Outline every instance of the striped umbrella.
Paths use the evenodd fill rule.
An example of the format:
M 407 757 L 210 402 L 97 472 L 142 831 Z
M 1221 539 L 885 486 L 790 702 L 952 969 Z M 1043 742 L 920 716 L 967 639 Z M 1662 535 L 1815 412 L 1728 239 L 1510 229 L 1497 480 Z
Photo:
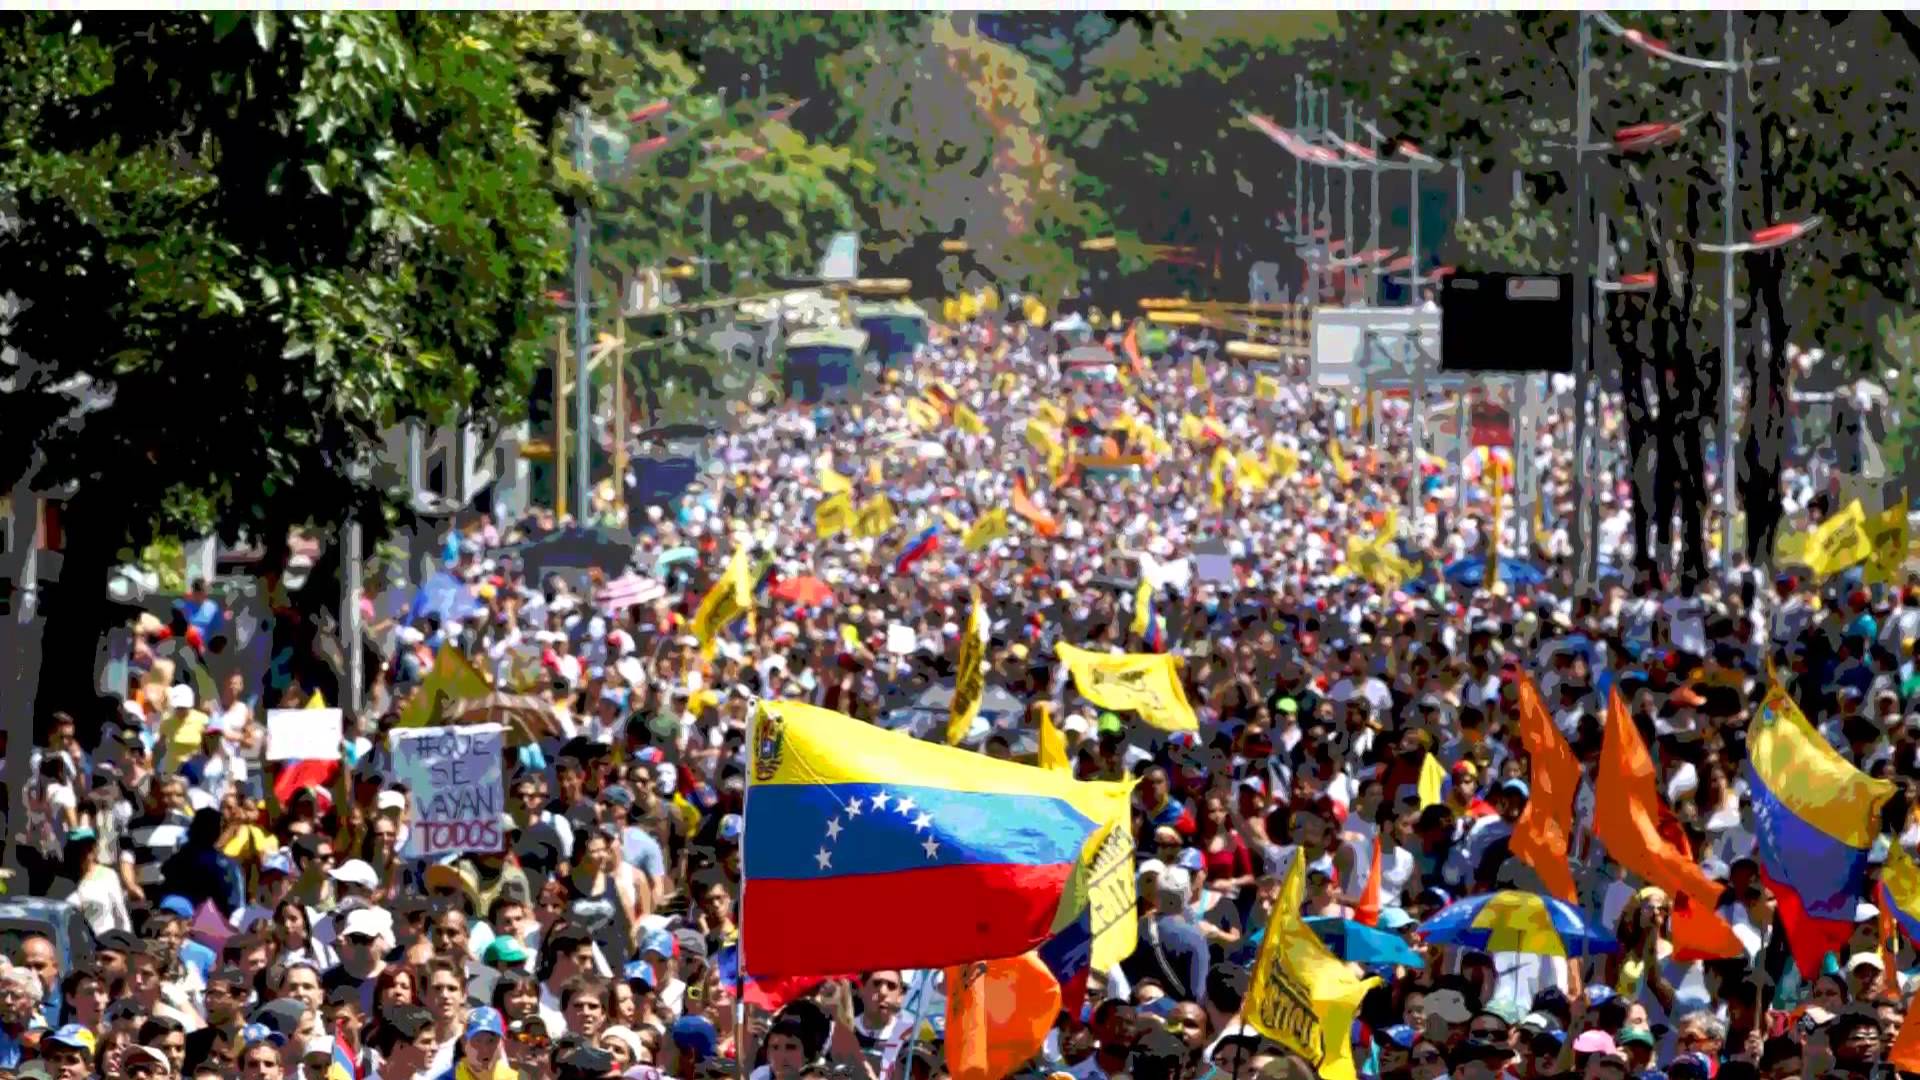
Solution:
M 1618 943 L 1609 932 L 1589 924 L 1578 908 L 1554 898 L 1526 892 L 1507 890 L 1470 897 L 1451 903 L 1419 925 L 1420 934 L 1429 942 L 1489 952 L 1515 952 L 1555 956 L 1574 956 L 1617 951 Z

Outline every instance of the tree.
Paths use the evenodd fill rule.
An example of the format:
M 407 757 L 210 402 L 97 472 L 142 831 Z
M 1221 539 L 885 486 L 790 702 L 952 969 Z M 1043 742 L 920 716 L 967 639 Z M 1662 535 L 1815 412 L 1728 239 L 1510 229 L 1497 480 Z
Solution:
M 1737 107 L 1742 191 L 1738 232 L 1821 213 L 1833 225 L 1809 242 L 1749 262 L 1736 313 L 1753 341 L 1764 337 L 1766 349 L 1745 351 L 1750 397 L 1743 483 L 1750 557 L 1763 553 L 1774 528 L 1787 397 L 1786 342 L 1819 342 L 1858 366 L 1876 347 L 1860 307 L 1906 302 L 1913 292 L 1902 257 L 1914 243 L 1911 125 L 1905 120 L 1916 66 L 1913 52 L 1896 46 L 1903 17 L 1864 13 L 1778 14 L 1744 18 L 1736 28 L 1754 55 L 1784 57 L 1783 63 L 1753 69 Z M 1656 60 L 1607 34 L 1596 32 L 1593 141 L 1631 123 L 1706 115 L 1681 143 L 1650 158 L 1595 167 L 1597 209 L 1621 226 L 1622 241 L 1642 270 L 1661 266 L 1661 286 L 1650 299 L 1617 305 L 1629 327 L 1599 331 L 1625 347 L 1623 369 L 1640 368 L 1635 342 L 1650 350 L 1652 401 L 1635 422 L 1659 427 L 1629 433 L 1629 442 L 1661 447 L 1643 468 L 1636 490 L 1664 501 L 1683 518 L 1682 571 L 1697 579 L 1705 570 L 1704 531 L 1697 519 L 1705 503 L 1703 435 L 1716 427 L 1720 349 L 1718 289 L 1694 282 L 1695 273 L 1718 274 L 1719 264 L 1684 238 L 1719 239 L 1722 216 L 1718 188 L 1723 107 L 1719 77 Z M 1373 96 L 1376 107 L 1427 144 L 1461 148 L 1487 177 L 1510 167 L 1525 172 L 1529 197 L 1508 211 L 1460 230 L 1457 250 L 1467 258 L 1507 259 L 1525 245 L 1544 265 L 1565 268 L 1570 246 L 1561 223 L 1572 220 L 1568 149 L 1574 102 L 1573 18 L 1563 14 L 1479 15 L 1357 14 L 1345 18 L 1337 65 L 1351 93 Z M 1684 55 L 1722 55 L 1723 16 L 1670 12 L 1633 23 Z M 1657 504 L 1636 526 L 1639 551 L 1646 553 L 1649 531 L 1664 538 L 1671 520 Z M 1644 334 L 1630 324 L 1650 319 Z
M 351 513 L 377 537 L 404 514 L 370 469 L 385 432 L 405 418 L 486 420 L 521 402 L 539 352 L 539 295 L 564 262 L 560 176 L 553 165 L 563 110 L 591 74 L 573 52 L 578 24 L 564 13 L 278 13 L 23 15 L 0 28 L 1 189 L 11 192 L 13 227 L 0 237 L 0 289 L 20 302 L 5 329 L 8 420 L 0 472 L 9 483 L 38 462 L 38 486 L 79 485 L 65 508 L 68 541 L 59 594 L 48 597 L 38 708 L 97 718 L 89 689 L 97 640 L 112 617 L 103 597 L 107 569 L 159 535 L 251 536 L 276 549 L 295 523 L 329 529 Z M 80 425 L 63 424 L 77 383 L 111 396 Z

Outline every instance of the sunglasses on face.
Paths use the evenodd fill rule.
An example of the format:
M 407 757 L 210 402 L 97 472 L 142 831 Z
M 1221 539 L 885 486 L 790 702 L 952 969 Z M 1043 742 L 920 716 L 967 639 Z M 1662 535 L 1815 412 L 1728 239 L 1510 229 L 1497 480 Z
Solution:
M 1441 1062 L 1441 1056 L 1437 1052 L 1431 1051 L 1422 1052 L 1414 1054 L 1411 1059 L 1414 1064 L 1425 1065 L 1435 1064 Z

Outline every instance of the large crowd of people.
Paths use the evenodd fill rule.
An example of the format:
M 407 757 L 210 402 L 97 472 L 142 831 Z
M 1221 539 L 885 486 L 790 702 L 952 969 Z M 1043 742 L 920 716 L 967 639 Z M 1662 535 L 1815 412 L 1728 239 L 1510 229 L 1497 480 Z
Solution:
M 88 746 L 63 722 L 36 747 L 22 843 L 37 870 L 30 891 L 66 900 L 88 927 L 10 933 L 0 984 L 0 1075 L 127 1080 L 198 1077 L 696 1077 L 933 1079 L 946 1076 L 934 973 L 880 970 L 827 979 L 771 1003 L 738 968 L 748 726 L 757 699 L 791 698 L 891 726 L 953 677 L 973 591 L 987 612 L 989 684 L 1018 705 L 964 741 L 979 753 L 1031 759 L 1037 723 L 1059 726 L 1076 777 L 1132 781 L 1142 944 L 1059 1017 L 1026 1074 L 1088 1080 L 1307 1077 L 1314 1069 L 1243 1022 L 1250 970 L 1285 874 L 1305 859 L 1305 916 L 1353 918 L 1380 847 L 1377 930 L 1401 938 L 1422 963 L 1386 965 L 1351 1034 L 1362 1075 L 1386 1078 L 1866 1076 L 1881 1068 L 1906 1011 L 1906 949 L 1862 894 L 1854 940 L 1810 981 L 1793 966 L 1758 866 L 1743 747 L 1773 657 L 1808 716 L 1851 762 L 1903 783 L 1920 772 L 1920 589 L 1732 572 L 1678 589 L 1616 573 L 1577 593 L 1565 568 L 1571 489 L 1565 425 L 1549 418 L 1517 453 L 1534 458 L 1542 507 L 1493 498 L 1464 454 L 1415 452 L 1405 401 L 1367 409 L 1294 370 L 1255 371 L 1186 336 L 1135 364 L 1119 330 L 1095 332 L 1114 365 L 1062 365 L 1063 337 L 992 314 L 952 327 L 847 400 L 745 410 L 711 448 L 716 467 L 682 497 L 634 517 L 634 567 L 666 577 L 667 596 L 623 609 L 599 602 L 603 580 L 529 579 L 504 548 L 556 521 L 480 522 L 450 539 L 444 565 L 478 601 L 456 619 L 396 620 L 366 708 L 349 718 L 337 776 L 289 789 L 266 752 L 266 709 L 306 703 L 310 687 L 253 685 L 203 650 L 224 612 L 206 593 L 136 626 L 124 717 Z M 386 735 L 449 650 L 540 706 L 505 760 L 504 851 L 409 859 L 410 792 L 396 782 Z M 1531 795 L 1516 694 L 1530 677 L 1584 768 L 1572 848 L 1584 915 L 1622 943 L 1617 953 L 1569 958 L 1484 952 L 1423 941 L 1420 922 L 1456 900 L 1499 888 L 1541 889 L 1507 843 Z M 1607 692 L 1619 688 L 1654 752 L 1658 784 L 1747 951 L 1732 960 L 1680 962 L 1671 953 L 1673 899 L 1619 869 L 1587 832 Z M 1177 652 L 1199 731 L 1170 734 L 1083 701 L 1053 655 L 1060 641 L 1093 650 Z M 703 593 L 742 546 L 764 570 L 753 611 L 704 649 L 692 622 Z M 896 520 L 879 535 L 819 535 L 823 482 L 865 505 L 885 494 Z M 1506 557 L 1542 573 L 1483 586 L 1444 579 L 1443 567 L 1487 551 L 1491 526 Z M 1602 567 L 1631 566 L 1622 479 L 1600 476 Z M 1390 581 L 1348 565 L 1349 541 L 1383 531 L 1420 580 Z M 985 514 L 1014 507 L 1008 533 L 969 550 L 962 538 Z M 1445 769 L 1439 797 L 1422 783 L 1429 756 Z M 1143 576 L 1154 619 L 1135 630 Z M 1065 454 L 1037 450 L 1036 418 Z

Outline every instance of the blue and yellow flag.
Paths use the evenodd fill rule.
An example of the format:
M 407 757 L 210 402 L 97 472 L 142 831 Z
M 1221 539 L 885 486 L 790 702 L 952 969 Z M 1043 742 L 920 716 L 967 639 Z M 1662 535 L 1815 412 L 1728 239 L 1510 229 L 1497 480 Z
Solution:
M 1129 826 L 1129 785 L 1077 782 L 1069 776 L 899 735 L 830 711 L 791 701 L 763 701 L 752 725 L 743 854 L 748 889 L 741 927 L 742 963 L 761 976 L 943 967 L 1025 953 L 1078 919 L 1089 904 L 1089 882 L 1103 843 Z M 844 912 L 847 918 L 820 920 L 820 911 Z

